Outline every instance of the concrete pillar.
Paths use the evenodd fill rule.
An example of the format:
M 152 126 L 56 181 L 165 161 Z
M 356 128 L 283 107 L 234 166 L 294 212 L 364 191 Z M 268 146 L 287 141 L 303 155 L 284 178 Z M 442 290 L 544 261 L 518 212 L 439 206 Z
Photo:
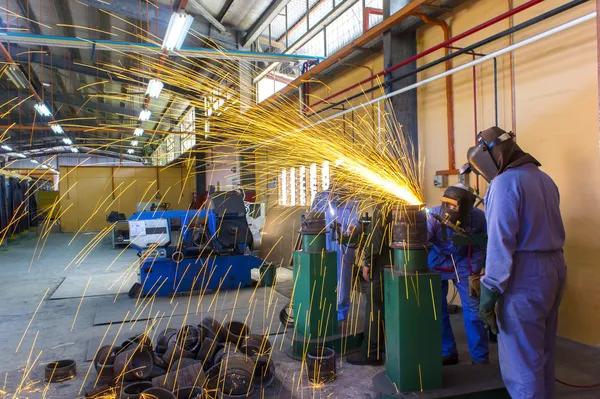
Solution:
M 408 58 L 417 54 L 416 30 L 408 30 L 397 33 L 393 29 L 383 35 L 384 63 L 385 68 L 392 66 Z M 412 90 L 390 98 L 391 105 L 395 113 L 397 120 L 402 126 L 403 132 L 405 136 L 411 139 L 415 149 L 415 155 L 418 155 L 417 97 L 417 90 Z M 384 0 L 383 7 L 384 18 L 388 17 L 407 5 L 412 0 Z M 417 81 L 417 76 L 415 75 L 395 83 L 387 88 L 387 93 L 418 82 Z M 388 80 L 415 69 L 416 67 L 416 61 L 402 67 L 387 75 L 384 79 Z

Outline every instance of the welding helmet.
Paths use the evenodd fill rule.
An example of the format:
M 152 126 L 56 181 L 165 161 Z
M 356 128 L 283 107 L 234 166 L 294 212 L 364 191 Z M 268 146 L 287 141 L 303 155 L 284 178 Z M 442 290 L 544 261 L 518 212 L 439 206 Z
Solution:
M 478 144 L 468 150 L 467 156 L 468 162 L 458 171 L 462 174 L 472 170 L 489 182 L 507 169 L 516 167 L 530 163 L 541 166 L 539 162 L 529 154 L 524 152 L 517 144 L 514 139 L 515 135 L 511 132 L 507 132 L 497 127 L 492 127 L 479 133 L 477 137 Z
M 471 189 L 463 184 L 457 184 L 446 189 L 441 200 L 442 202 L 441 208 L 442 216 L 452 223 L 455 224 L 463 225 L 468 222 L 473 209 L 476 198 Z
M 482 177 L 489 182 L 498 174 L 502 171 L 502 161 L 507 159 L 502 156 L 502 150 L 500 146 L 504 145 L 506 150 L 511 150 L 505 143 L 509 142 L 518 148 L 514 140 L 515 135 L 511 132 L 507 132 L 497 127 L 493 127 L 477 134 L 478 145 L 469 148 L 467 155 L 468 165 L 463 166 L 459 172 L 464 173 L 471 170 Z

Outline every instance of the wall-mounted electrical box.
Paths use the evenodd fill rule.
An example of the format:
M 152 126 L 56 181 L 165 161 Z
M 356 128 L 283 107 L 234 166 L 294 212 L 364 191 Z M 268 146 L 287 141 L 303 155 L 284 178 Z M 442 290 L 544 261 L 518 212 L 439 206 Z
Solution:
M 448 176 L 446 175 L 435 175 L 434 178 L 434 187 L 441 188 L 447 187 L 448 185 Z

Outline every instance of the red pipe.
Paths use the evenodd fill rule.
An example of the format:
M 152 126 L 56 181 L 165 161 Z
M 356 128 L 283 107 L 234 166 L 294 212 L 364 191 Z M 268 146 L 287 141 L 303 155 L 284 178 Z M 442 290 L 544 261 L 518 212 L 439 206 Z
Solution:
M 545 0 L 532 0 L 527 2 L 492 19 L 462 33 L 447 41 L 441 43 L 401 62 L 357 83 L 350 86 L 323 99 L 313 104 L 312 108 L 357 87 L 361 86 L 363 84 L 394 71 L 399 68 L 415 61 L 435 51 L 445 47 L 455 42 L 482 30 L 492 25 L 544 1 Z

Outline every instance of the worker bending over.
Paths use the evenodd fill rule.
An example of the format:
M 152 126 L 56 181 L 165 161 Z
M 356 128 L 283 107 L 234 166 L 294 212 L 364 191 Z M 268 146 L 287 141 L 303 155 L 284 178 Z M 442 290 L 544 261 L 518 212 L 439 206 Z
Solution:
M 470 288 L 470 281 L 477 283 L 485 260 L 485 247 L 470 239 L 478 235 L 483 236 L 486 231 L 486 220 L 483 211 L 474 207 L 476 196 L 465 186 L 461 184 L 446 189 L 442 198 L 442 205 L 431 209 L 427 218 L 428 241 L 433 244 L 428 256 L 429 268 L 440 273 L 442 280 L 442 352 L 444 365 L 453 365 L 459 362 L 455 339 L 449 319 L 447 298 L 450 279 L 459 293 L 462 304 L 464 324 L 471 358 L 473 363 L 488 363 L 488 338 L 485 326 L 478 313 L 479 297 Z
M 562 248 L 566 238 L 559 207 L 559 192 L 552 179 L 539 169 L 540 163 L 530 155 L 522 151 L 515 141 L 513 133 L 508 133 L 497 127 L 492 127 L 478 134 L 479 144 L 468 151 L 468 163 L 463 170 L 469 168 L 490 182 L 485 199 L 488 239 L 485 275 L 481 281 L 480 313 L 484 322 L 494 330 L 499 330 L 498 338 L 500 364 L 503 380 L 512 399 L 554 398 L 555 382 L 555 359 L 558 310 L 561 301 L 566 275 L 566 268 Z
M 373 213 L 370 229 L 362 246 L 357 255 L 361 259 L 362 271 L 362 276 L 365 281 L 365 288 L 366 306 L 364 322 L 364 339 L 359 352 L 347 355 L 347 363 L 359 365 L 379 365 L 383 363 L 383 353 L 385 349 L 384 328 L 384 307 L 383 274 L 385 266 L 390 264 L 391 254 L 391 231 L 392 221 L 391 212 L 375 208 Z

